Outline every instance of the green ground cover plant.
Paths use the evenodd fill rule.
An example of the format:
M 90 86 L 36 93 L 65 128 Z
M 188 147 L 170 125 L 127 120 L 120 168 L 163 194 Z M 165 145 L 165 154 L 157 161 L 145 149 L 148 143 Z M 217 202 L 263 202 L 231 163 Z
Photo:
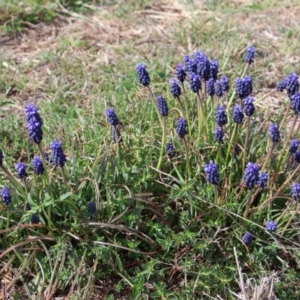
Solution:
M 102 293 L 103 299 L 116 299 L 121 296 L 131 299 L 210 299 L 235 299 L 240 292 L 244 293 L 239 275 L 255 279 L 258 285 L 261 279 L 276 274 L 272 290 L 279 299 L 297 299 L 299 295 L 298 286 L 299 232 L 298 223 L 300 188 L 299 122 L 300 100 L 298 71 L 283 73 L 277 84 L 267 93 L 258 93 L 265 86 L 254 67 L 263 60 L 259 45 L 247 46 L 246 40 L 238 59 L 225 55 L 211 56 L 207 49 L 187 51 L 185 56 L 172 58 L 172 53 L 165 52 L 166 58 L 137 56 L 132 62 L 123 60 L 101 67 L 101 74 L 106 80 L 104 85 L 98 73 L 87 74 L 79 58 L 71 62 L 60 55 L 65 44 L 56 53 L 44 52 L 42 59 L 60 67 L 46 71 L 57 80 L 43 82 L 43 86 L 52 100 L 11 105 L 10 98 L 2 104 L 0 178 L 2 203 L 0 221 L 1 247 L 1 274 L 8 273 L 10 278 L 2 292 L 20 299 L 49 299 L 59 296 L 67 296 L 71 299 L 94 299 Z M 266 116 L 260 106 L 267 97 L 277 94 L 285 97 L 282 111 Z M 30 81 L 24 72 L 19 77 L 1 76 L 1 89 L 4 93 L 12 83 L 20 90 Z M 110 289 L 96 290 L 101 281 Z M 76 49 L 86 46 L 82 43 Z

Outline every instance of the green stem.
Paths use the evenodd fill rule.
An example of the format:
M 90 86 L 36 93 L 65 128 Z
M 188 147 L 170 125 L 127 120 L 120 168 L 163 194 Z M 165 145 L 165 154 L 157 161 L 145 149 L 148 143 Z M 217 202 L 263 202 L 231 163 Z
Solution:
M 250 116 L 248 116 L 247 119 L 246 137 L 245 142 L 244 149 L 243 164 L 243 169 L 245 169 L 246 160 L 247 154 L 247 149 L 249 137 L 250 127 Z
M 226 160 L 227 164 L 228 162 L 229 155 L 233 146 L 234 145 L 235 145 L 238 129 L 238 125 L 240 124 L 235 123 L 235 126 L 233 132 L 231 136 L 227 150 L 226 156 Z
M 245 219 L 247 219 L 249 212 L 252 201 L 252 188 L 249 192 L 247 202 L 245 211 L 244 216 Z
M 282 128 L 285 123 L 286 120 L 288 115 L 289 115 L 291 103 L 290 101 L 289 103 L 285 113 L 284 117 L 280 125 L 279 130 L 280 132 Z
M 215 202 L 217 206 L 219 204 L 218 195 L 218 189 L 217 185 L 214 185 L 215 197 Z
M 268 162 L 275 147 L 275 143 L 272 143 L 271 149 L 270 150 L 267 155 L 266 159 L 265 159 L 262 168 L 261 166 L 261 170 L 264 170 L 266 167 Z
M 67 180 L 67 177 L 66 176 L 64 167 L 61 167 L 61 170 L 64 183 L 67 188 L 71 191 L 72 190 Z
M 162 137 L 161 146 L 160 155 L 157 167 L 158 171 L 160 169 L 162 161 L 164 154 L 165 145 L 166 137 L 166 118 L 164 117 L 162 117 Z
M 189 156 L 188 148 L 186 139 L 184 136 L 183 140 L 186 154 L 186 158 L 187 168 L 189 180 L 191 177 L 191 169 L 190 165 Z
M 197 100 L 198 116 L 198 134 L 200 134 L 202 128 L 203 120 L 203 107 L 199 92 L 197 92 Z
M 149 92 L 151 97 L 152 102 L 156 110 L 159 120 L 160 120 L 161 126 L 163 126 L 162 118 L 159 111 L 157 106 L 155 97 L 150 87 L 151 86 L 147 86 Z

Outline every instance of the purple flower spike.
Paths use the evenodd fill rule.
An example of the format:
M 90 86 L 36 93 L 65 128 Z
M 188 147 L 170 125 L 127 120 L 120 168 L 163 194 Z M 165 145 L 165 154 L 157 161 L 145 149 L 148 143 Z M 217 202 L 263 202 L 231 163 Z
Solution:
M 171 142 L 167 142 L 165 148 L 166 148 L 166 152 L 167 156 L 171 159 L 176 156 L 176 150 Z
M 295 93 L 295 94 L 290 97 L 291 101 L 291 109 L 294 110 L 295 114 L 300 115 L 300 93 L 298 92 Z
M 223 131 L 221 127 L 217 127 L 214 132 L 215 140 L 219 143 L 221 143 L 223 140 Z
M 258 183 L 259 179 L 259 168 L 257 164 L 249 162 L 250 163 L 247 163 L 244 173 L 243 179 L 245 184 L 248 189 L 251 189 Z
M 185 119 L 181 117 L 177 120 L 177 124 L 176 131 L 180 138 L 184 138 L 187 133 L 186 129 L 187 125 L 187 123 Z
M 17 172 L 18 177 L 21 179 L 22 179 L 28 176 L 27 171 L 26 173 L 26 168 L 27 168 L 26 164 L 22 162 L 19 162 L 15 164 L 15 169 Z
M 284 91 L 286 87 L 286 83 L 285 80 L 280 81 L 277 85 L 277 89 L 276 87 L 277 91 L 282 92 Z
M 90 202 L 88 204 L 88 211 L 90 215 L 95 215 L 97 210 L 96 207 L 96 205 L 94 201 Z
M 42 125 L 43 123 L 41 118 L 38 112 L 38 108 L 33 104 L 29 104 L 25 106 L 25 111 L 27 122 L 27 126 L 29 137 L 32 141 L 38 144 L 42 141 L 43 136 Z
M 200 51 L 196 51 L 194 55 L 195 61 L 196 61 L 197 69 L 196 73 L 203 79 L 206 81 L 209 79 L 210 75 L 210 63 L 208 57 L 205 55 Z
M 109 122 L 112 126 L 117 126 L 119 123 L 119 121 L 117 117 L 113 108 L 108 108 L 105 113 Z
M 250 64 L 249 65 L 254 62 L 255 54 L 255 48 L 251 46 L 249 47 L 248 47 L 245 59 L 246 63 Z
M 242 240 L 247 246 L 251 243 L 253 239 L 253 235 L 249 232 L 246 232 L 242 238 Z
M 238 124 L 242 124 L 243 123 L 244 115 L 243 111 L 242 110 L 240 105 L 236 105 L 234 108 L 233 112 L 233 116 L 232 117 L 234 122 Z
M 50 147 L 52 151 L 52 158 L 53 164 L 60 167 L 64 167 L 64 166 L 67 161 L 66 157 L 63 151 L 61 142 L 57 140 L 54 140 L 50 145 Z
M 299 200 L 300 198 L 300 184 L 296 182 L 292 184 L 291 189 L 291 195 L 294 200 Z
M 267 222 L 266 225 L 266 230 L 270 232 L 275 232 L 277 228 L 277 224 L 273 221 L 271 220 Z
M 181 89 L 179 85 L 178 84 L 175 79 L 171 79 L 170 84 L 170 91 L 173 97 L 176 98 L 180 96 L 181 94 Z
M 34 213 L 31 217 L 31 223 L 33 224 L 37 224 L 41 221 L 39 221 L 39 217 L 35 214 Z
M 189 75 L 190 81 L 190 86 L 191 90 L 195 93 L 198 93 L 201 89 L 201 85 L 200 76 L 194 73 L 190 73 Z
M 253 103 L 254 98 L 249 96 L 250 97 L 245 98 L 243 101 L 244 107 L 244 111 L 245 115 L 249 117 L 253 115 L 255 111 L 255 107 Z
M 5 188 L 2 188 L 1 192 L 1 196 L 3 204 L 7 206 L 11 203 L 11 199 L 10 190 L 8 188 L 4 187 Z
M 252 85 L 252 79 L 250 76 L 246 76 L 243 78 L 237 78 L 235 82 L 235 88 L 237 96 L 241 99 L 243 99 L 247 97 L 251 94 L 253 90 Z
M 294 161 L 297 161 L 295 162 L 300 163 L 300 151 L 296 151 L 294 154 Z
M 42 175 L 45 169 L 44 168 L 42 159 L 38 157 L 34 157 L 32 161 L 32 166 L 35 173 L 35 174 L 40 175 Z
M 178 64 L 176 68 L 176 76 L 178 80 L 182 83 L 183 83 L 186 77 L 186 73 L 182 64 Z
M 269 178 L 268 174 L 265 170 L 263 173 L 262 171 L 259 175 L 258 185 L 260 188 L 264 188 L 267 187 L 268 178 Z
M 299 140 L 295 139 L 294 139 L 290 142 L 289 152 L 292 153 L 296 153 L 299 145 Z
M 222 87 L 223 92 L 228 92 L 229 90 L 229 78 L 228 80 L 227 76 L 223 75 L 222 76 L 220 80 Z
M 196 60 L 192 59 L 189 55 L 185 55 L 184 57 L 185 67 L 186 65 L 186 70 L 190 73 L 196 73 L 197 71 L 197 64 Z
M 217 165 L 212 162 L 214 161 L 210 161 L 210 163 L 205 165 L 204 168 L 205 173 L 206 175 L 206 179 L 210 184 L 217 185 L 219 181 L 219 176 L 218 169 Z
M 211 78 L 207 81 L 206 82 L 207 89 L 207 93 L 209 96 L 213 96 L 215 93 L 215 88 L 214 86 L 215 82 L 213 78 Z
M 165 99 L 160 95 L 156 97 L 156 99 L 158 110 L 162 117 L 166 117 L 168 114 L 168 107 Z
M 215 81 L 217 80 L 218 70 L 218 61 L 213 59 L 210 62 L 210 78 L 214 80 Z
M 285 88 L 287 92 L 289 97 L 290 97 L 295 94 L 295 93 L 299 91 L 299 80 L 298 82 L 299 76 L 295 73 L 290 73 L 284 80 L 285 84 Z
M 221 127 L 227 124 L 227 115 L 225 110 L 223 106 L 218 106 L 216 109 L 215 117 L 216 121 L 216 123 L 217 123 L 219 127 Z
M 215 84 L 215 95 L 220 98 L 221 97 L 223 96 L 223 89 L 221 81 L 219 81 L 217 80 Z
M 139 83 L 143 85 L 144 86 L 149 86 L 150 82 L 150 79 L 149 74 L 146 69 L 146 66 L 140 63 L 136 65 L 136 70 L 138 78 Z
M 270 124 L 269 130 L 270 136 L 270 138 L 273 143 L 275 143 L 279 142 L 280 138 L 280 134 L 279 129 L 277 124 Z

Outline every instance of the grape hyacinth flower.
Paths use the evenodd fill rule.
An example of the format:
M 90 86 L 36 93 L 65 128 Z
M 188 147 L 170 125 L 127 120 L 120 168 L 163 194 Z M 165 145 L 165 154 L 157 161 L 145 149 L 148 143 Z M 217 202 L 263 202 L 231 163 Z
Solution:
M 269 232 L 275 232 L 277 228 L 277 224 L 273 221 L 271 220 L 267 222 L 266 225 L 266 230 Z
M 109 122 L 112 126 L 117 126 L 119 123 L 119 121 L 117 117 L 113 108 L 108 108 L 105 113 Z
M 200 51 L 196 51 L 194 55 L 195 61 L 196 61 L 197 69 L 196 73 L 203 79 L 206 81 L 209 79 L 210 75 L 210 63 L 208 57 Z
M 170 91 L 173 97 L 176 98 L 180 96 L 181 94 L 181 89 L 179 85 L 178 84 L 175 79 L 171 79 L 170 84 Z
M 280 134 L 279 129 L 277 124 L 275 124 L 271 123 L 269 128 L 270 138 L 273 143 L 275 143 L 279 142 L 280 138 Z
M 240 99 L 243 99 L 247 97 L 251 94 L 253 89 L 252 86 L 252 79 L 250 76 L 246 76 L 243 78 L 237 78 L 235 82 L 235 86 L 236 94 Z
M 40 175 L 42 175 L 45 170 L 44 168 L 42 159 L 38 157 L 34 157 L 32 161 L 32 166 L 35 174 Z
M 213 59 L 210 62 L 210 78 L 214 80 L 215 81 L 217 80 L 218 70 L 218 61 Z
M 96 205 L 94 201 L 90 202 L 88 204 L 88 211 L 90 215 L 95 215 L 97 210 L 96 207 Z
M 296 182 L 292 184 L 291 189 L 291 195 L 294 200 L 299 200 L 300 198 L 300 184 Z
M 64 154 L 61 142 L 58 140 L 54 140 L 50 145 L 50 147 L 52 151 L 52 157 L 53 163 L 55 166 L 64 167 L 64 166 L 67 161 L 65 154 Z
M 234 122 L 238 124 L 242 124 L 243 123 L 244 115 L 244 114 L 240 105 L 236 105 L 233 110 L 233 115 L 232 117 Z
M 183 83 L 186 77 L 186 73 L 182 64 L 178 64 L 176 67 L 176 76 L 178 80 L 182 83 Z
M 38 224 L 39 222 L 39 217 L 35 214 L 34 213 L 31 217 L 31 223 L 34 224 Z
M 258 186 L 263 189 L 264 188 L 267 186 L 268 178 L 269 177 L 267 172 L 265 171 L 261 172 L 259 175 Z
M 253 103 L 253 97 L 249 97 L 251 96 L 248 97 L 243 100 L 244 110 L 245 115 L 249 117 L 253 115 L 255 111 L 255 107 Z
M 223 92 L 228 92 L 229 90 L 229 79 L 226 77 L 228 76 L 222 75 L 221 80 L 220 78 L 220 82 L 222 87 Z
M 206 179 L 210 184 L 217 185 L 219 181 L 219 176 L 218 169 L 217 165 L 212 162 L 214 161 L 210 161 L 210 163 L 205 165 L 204 168 L 205 173 L 206 175 Z
M 1 195 L 2 201 L 5 206 L 8 206 L 11 202 L 11 198 L 12 198 L 10 194 L 10 190 L 8 188 L 4 187 L 1 190 Z
M 19 162 L 15 164 L 15 169 L 17 172 L 18 177 L 21 179 L 22 179 L 28 176 L 27 171 L 26 173 L 26 168 L 27 168 L 26 164 L 22 162 Z
M 295 73 L 291 73 L 284 79 L 285 85 L 285 89 L 287 92 L 289 97 L 290 97 L 295 94 L 295 93 L 299 91 L 299 80 L 298 82 L 299 76 Z
M 297 161 L 295 162 L 300 163 L 300 151 L 296 151 L 294 154 L 294 161 Z
M 300 115 L 300 93 L 298 92 L 295 93 L 295 94 L 290 97 L 291 103 L 290 109 L 294 110 L 294 111 L 296 115 Z
M 169 158 L 170 159 L 171 159 L 176 156 L 176 150 L 171 142 L 167 142 L 165 147 L 166 149 L 166 153 Z
M 197 64 L 196 60 L 192 59 L 189 55 L 185 55 L 184 57 L 185 67 L 186 65 L 186 70 L 190 73 L 196 73 L 197 71 Z
M 181 117 L 177 121 L 176 131 L 179 136 L 179 137 L 183 139 L 187 133 L 186 129 L 187 125 L 187 123 L 185 119 Z
M 216 121 L 216 123 L 217 123 L 219 127 L 221 127 L 227 124 L 227 115 L 225 110 L 223 106 L 218 106 L 216 109 L 215 117 Z
M 299 140 L 295 139 L 294 139 L 290 141 L 290 145 L 289 150 L 290 153 L 296 153 L 299 145 Z
M 217 127 L 214 132 L 215 140 L 219 143 L 221 143 L 223 140 L 223 131 L 221 127 Z
M 243 235 L 242 240 L 244 243 L 245 244 L 248 246 L 252 241 L 253 239 L 253 235 L 249 232 L 247 232 Z
M 190 73 L 189 75 L 190 81 L 190 87 L 191 89 L 194 93 L 198 93 L 201 88 L 200 76 L 194 73 Z
M 286 84 L 285 80 L 280 81 L 277 85 L 276 89 L 278 90 L 276 91 L 283 92 L 285 90 Z
M 149 74 L 146 69 L 146 66 L 140 63 L 139 62 L 136 66 L 136 70 L 138 78 L 139 83 L 143 85 L 144 86 L 149 86 L 150 82 L 150 78 Z
M 223 89 L 221 81 L 219 81 L 217 80 L 215 84 L 215 95 L 220 98 L 221 97 L 223 96 Z
M 160 95 L 156 97 L 156 99 L 158 110 L 162 117 L 166 117 L 168 114 L 168 107 L 165 99 Z
M 245 60 L 248 65 L 249 63 L 249 65 L 254 62 L 255 54 L 255 48 L 251 46 L 249 47 L 248 48 L 246 54 Z
M 37 144 L 39 144 L 42 140 L 43 136 L 42 125 L 43 123 L 37 108 L 34 104 L 29 104 L 25 106 L 25 112 L 27 121 L 27 125 L 29 136 L 30 139 Z
M 0 166 L 4 165 L 3 164 L 3 160 L 4 158 L 2 150 L 0 150 Z
M 259 167 L 256 163 L 248 162 L 245 169 L 243 179 L 245 184 L 248 189 L 251 189 L 258 183 L 259 179 Z
M 207 93 L 209 96 L 213 96 L 215 94 L 215 90 L 214 83 L 215 83 L 213 78 L 210 78 L 206 83 L 207 89 Z

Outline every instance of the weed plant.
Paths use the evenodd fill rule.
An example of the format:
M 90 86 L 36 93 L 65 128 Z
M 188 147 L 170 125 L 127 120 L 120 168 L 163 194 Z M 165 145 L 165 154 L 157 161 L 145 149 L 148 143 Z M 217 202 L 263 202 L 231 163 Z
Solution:
M 10 270 L 12 277 L 6 288 L 7 294 L 20 285 L 30 300 L 45 294 L 46 300 L 56 295 L 71 295 L 75 299 L 92 299 L 95 285 L 110 278 L 115 281 L 114 291 L 128 289 L 126 299 L 140 299 L 144 293 L 153 299 L 204 299 L 206 295 L 234 299 L 229 290 L 238 292 L 237 273 L 233 251 L 235 246 L 244 274 L 257 279 L 276 271 L 279 278 L 274 290 L 279 299 L 296 298 L 300 296 L 297 288 L 291 281 L 298 281 L 299 237 L 298 221 L 300 192 L 300 156 L 298 136 L 299 127 L 300 99 L 298 76 L 293 73 L 284 78 L 271 93 L 286 93 L 288 101 L 285 115 L 273 115 L 270 121 L 254 106 L 269 95 L 254 100 L 255 78 L 251 78 L 251 68 L 255 60 L 255 48 L 249 47 L 246 52 L 241 77 L 228 79 L 218 68 L 218 62 L 199 51 L 184 57 L 182 62 L 174 67 L 169 87 L 152 87 L 151 75 L 144 64 L 140 63 L 136 66 L 137 77 L 134 101 L 138 102 L 139 111 L 125 111 L 122 103 L 107 108 L 100 117 L 102 128 L 94 124 L 71 139 L 62 132 L 44 132 L 44 124 L 51 123 L 51 118 L 44 118 L 34 103 L 24 106 L 29 141 L 19 141 L 24 153 L 19 153 L 5 144 L 0 154 L 2 211 L 0 222 L 2 270 Z M 103 133 L 101 140 L 95 140 L 97 130 Z M 292 126 L 286 126 L 290 117 L 294 119 Z M 73 116 L 73 122 L 79 122 L 77 116 Z

